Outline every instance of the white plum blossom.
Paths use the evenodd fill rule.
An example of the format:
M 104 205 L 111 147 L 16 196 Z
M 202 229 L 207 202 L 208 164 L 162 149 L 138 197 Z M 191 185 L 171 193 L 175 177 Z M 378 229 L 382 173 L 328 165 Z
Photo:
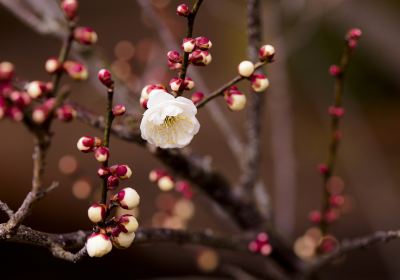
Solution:
M 200 125 L 195 116 L 198 110 L 191 100 L 183 97 L 178 97 L 176 98 L 170 94 L 165 92 L 150 92 L 149 99 L 147 105 L 148 108 L 145 112 L 142 119 L 140 127 L 142 138 L 146 140 L 151 144 L 164 149 L 169 148 L 180 148 L 184 147 L 190 143 L 194 136 L 199 131 Z

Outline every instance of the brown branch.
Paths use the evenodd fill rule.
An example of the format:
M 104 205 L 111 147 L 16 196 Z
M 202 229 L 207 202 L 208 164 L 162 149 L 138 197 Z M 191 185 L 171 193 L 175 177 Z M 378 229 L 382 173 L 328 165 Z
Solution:
M 306 273 L 310 274 L 314 273 L 330 263 L 334 260 L 342 256 L 357 250 L 364 249 L 368 248 L 372 246 L 398 239 L 400 238 L 400 230 L 393 230 L 389 231 L 379 231 L 372 233 L 372 234 L 357 238 L 343 240 L 338 248 L 333 252 L 327 255 L 320 257 L 317 261 L 313 263 L 306 269 Z
M 14 212 L 5 202 L 0 201 L 0 210 L 7 214 L 10 219 L 13 216 Z
M 201 108 L 202 107 L 210 101 L 219 96 L 223 95 L 224 91 L 226 90 L 230 87 L 247 78 L 244 77 L 239 75 L 238 75 L 228 82 L 216 90 L 209 94 L 209 95 L 196 105 L 197 108 Z M 255 69 L 258 69 L 264 65 L 267 64 L 267 61 L 263 61 L 265 62 L 259 62 L 255 64 Z
M 251 195 L 253 193 L 246 190 L 253 190 L 257 179 L 258 181 L 259 174 L 261 155 L 260 145 L 261 141 L 261 123 L 265 97 L 264 92 L 258 93 L 251 91 L 250 94 L 250 102 L 248 112 L 248 117 L 246 121 L 246 126 L 247 144 L 245 148 L 244 167 L 240 180 L 240 188 L 243 192 Z M 247 0 L 247 18 L 248 40 L 248 56 L 250 60 L 255 61 L 258 57 L 258 49 L 260 48 L 262 39 L 261 30 L 260 0 Z M 251 200 L 251 196 L 247 195 L 247 199 Z
M 197 13 L 203 1 L 204 0 L 197 0 L 194 5 L 191 11 L 187 17 L 187 31 L 186 38 L 192 38 L 195 20 Z M 186 76 L 186 73 L 189 66 L 189 52 L 185 52 L 183 58 L 182 67 L 179 76 L 180 79 L 185 80 Z M 182 95 L 183 91 L 183 88 L 178 90 L 177 94 L 178 96 Z

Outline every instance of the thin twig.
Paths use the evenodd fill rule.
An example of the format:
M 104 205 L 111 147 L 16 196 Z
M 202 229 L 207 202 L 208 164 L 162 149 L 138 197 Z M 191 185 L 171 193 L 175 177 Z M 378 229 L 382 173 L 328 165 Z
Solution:
M 343 240 L 338 248 L 333 252 L 325 256 L 321 256 L 318 260 L 313 263 L 306 269 L 306 273 L 310 274 L 314 273 L 330 263 L 334 260 L 353 251 L 361 249 L 365 249 L 375 245 L 388 242 L 392 240 L 400 239 L 400 230 L 392 230 L 390 231 L 379 231 L 372 233 L 372 234 L 357 238 Z
M 328 156 L 326 160 L 325 165 L 327 169 L 326 172 L 321 172 L 322 177 L 323 181 L 323 197 L 322 214 L 326 213 L 330 206 L 329 200 L 330 194 L 326 186 L 329 179 L 333 174 L 335 167 L 336 160 L 340 138 L 340 116 L 334 115 L 336 114 L 331 114 L 330 135 L 330 142 L 328 152 Z M 339 69 L 340 67 L 340 73 L 335 77 L 334 96 L 334 101 L 333 108 L 342 108 L 342 100 L 344 89 L 344 85 L 345 75 L 349 65 L 351 55 L 353 51 L 346 41 L 346 44 L 340 60 Z M 328 224 L 325 219 L 321 219 L 320 226 L 321 231 L 325 234 L 328 229 Z
M 192 38 L 195 20 L 197 13 L 203 1 L 204 0 L 197 0 L 194 5 L 191 11 L 187 17 L 187 31 L 186 38 Z M 179 76 L 180 79 L 185 80 L 187 71 L 189 64 L 189 52 L 185 52 L 183 58 L 182 67 Z M 177 92 L 178 96 L 182 95 L 183 91 L 183 88 L 180 88 Z

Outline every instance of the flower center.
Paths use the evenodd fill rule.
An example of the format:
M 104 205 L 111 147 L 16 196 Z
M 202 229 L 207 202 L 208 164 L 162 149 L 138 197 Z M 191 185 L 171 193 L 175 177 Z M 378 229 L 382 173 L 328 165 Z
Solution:
M 169 128 L 175 125 L 176 123 L 180 118 L 177 116 L 166 116 L 164 120 L 164 121 L 163 125 L 168 128 Z

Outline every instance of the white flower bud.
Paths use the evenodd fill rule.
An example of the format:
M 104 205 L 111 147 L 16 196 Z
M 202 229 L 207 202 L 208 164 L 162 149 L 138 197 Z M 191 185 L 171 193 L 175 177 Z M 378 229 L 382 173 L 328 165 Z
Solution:
M 235 111 L 239 111 L 243 109 L 244 109 L 247 100 L 245 95 L 233 95 L 231 96 L 232 100 L 231 103 L 228 103 L 228 107 L 232 110 Z
M 167 175 L 160 178 L 157 183 L 158 183 L 158 187 L 163 191 L 169 191 L 173 189 L 175 185 L 173 180 L 172 177 L 171 177 Z
M 112 249 L 112 244 L 109 237 L 104 234 L 100 233 L 93 233 L 88 239 L 86 243 L 86 249 L 90 257 L 101 257 L 109 253 Z
M 104 220 L 106 212 L 106 207 L 104 204 L 100 204 L 96 203 L 89 207 L 88 212 L 88 216 L 91 222 L 92 221 L 94 223 L 98 223 Z
M 136 191 L 134 189 L 130 188 L 124 188 L 116 195 L 115 199 L 119 202 L 121 207 L 125 209 L 129 209 L 130 210 L 138 206 L 140 201 L 140 197 Z
M 183 81 L 182 79 L 178 78 L 174 77 L 176 78 L 172 78 L 169 84 L 172 91 L 176 92 L 179 91 L 182 85 Z
M 188 52 L 189 53 L 193 51 L 196 45 L 196 43 L 195 39 L 191 38 L 185 38 L 183 41 L 182 46 L 182 50 L 183 48 L 184 52 Z
M 246 77 L 250 77 L 253 73 L 255 69 L 254 64 L 250 61 L 242 61 L 238 66 L 238 71 L 241 76 Z
M 50 74 L 52 74 L 60 70 L 61 69 L 61 65 L 60 61 L 56 58 L 49 58 L 45 63 L 45 70 Z
M 122 215 L 119 219 L 118 222 L 122 227 L 124 229 L 123 232 L 130 233 L 135 232 L 138 228 L 139 225 L 137 220 L 134 216 L 129 214 L 124 214 L 126 215 Z
M 265 75 L 261 74 L 255 74 L 250 77 L 252 89 L 256 92 L 261 92 L 265 91 L 268 87 L 269 85 L 269 81 Z
M 44 82 L 38 81 L 32 81 L 26 86 L 26 90 L 29 96 L 33 99 L 35 99 L 43 95 L 46 91 L 46 85 Z
M 134 240 L 135 236 L 135 234 L 134 232 L 128 233 L 121 232 L 117 235 L 119 236 L 113 236 L 112 239 L 114 246 L 120 249 L 124 249 L 130 247 L 130 246 Z

